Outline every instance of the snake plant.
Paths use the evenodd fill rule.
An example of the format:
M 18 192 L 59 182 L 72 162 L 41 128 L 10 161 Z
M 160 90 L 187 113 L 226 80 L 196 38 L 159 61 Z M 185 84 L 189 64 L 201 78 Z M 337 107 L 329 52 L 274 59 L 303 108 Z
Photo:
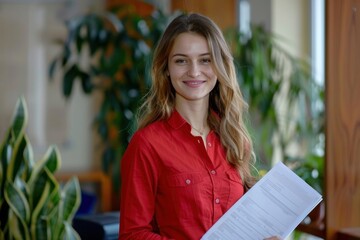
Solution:
M 17 103 L 11 124 L 6 133 L 0 147 L 0 239 L 19 239 L 23 240 L 34 239 L 80 239 L 79 235 L 72 227 L 72 220 L 81 202 L 80 187 L 77 178 L 73 178 L 63 185 L 58 182 L 53 174 L 60 168 L 61 162 L 61 158 L 58 150 L 56 146 L 50 146 L 42 159 L 35 161 L 31 145 L 26 133 L 26 129 L 28 118 L 26 102 L 24 98 L 20 98 Z

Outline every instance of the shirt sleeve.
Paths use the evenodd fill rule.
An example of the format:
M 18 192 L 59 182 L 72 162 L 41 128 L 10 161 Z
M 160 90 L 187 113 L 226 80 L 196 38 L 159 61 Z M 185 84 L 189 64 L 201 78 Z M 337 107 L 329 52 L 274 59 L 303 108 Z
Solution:
M 120 230 L 119 239 L 123 240 L 130 239 L 134 240 L 141 239 L 164 240 L 169 238 L 161 236 L 155 232 L 154 223 L 155 204 L 156 192 L 158 181 L 158 171 L 156 155 L 147 140 L 138 131 L 132 138 L 125 152 L 121 161 L 121 184 L 120 207 Z

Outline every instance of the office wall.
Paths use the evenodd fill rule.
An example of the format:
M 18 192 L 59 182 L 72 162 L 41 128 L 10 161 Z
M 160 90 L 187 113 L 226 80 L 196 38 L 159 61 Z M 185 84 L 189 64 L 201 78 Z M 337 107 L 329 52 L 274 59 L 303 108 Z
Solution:
M 272 25 L 271 29 L 275 34 L 279 35 L 279 44 L 286 49 L 295 56 L 303 58 L 309 60 L 310 54 L 310 23 L 311 16 L 310 5 L 310 1 L 306 0 L 272 0 L 271 12 L 272 20 Z
M 30 1 L 0 2 L 0 30 L 1 34 L 0 43 L 0 137 L 4 136 L 5 130 L 9 125 L 16 101 L 20 96 L 24 96 L 27 102 L 29 113 L 28 134 L 33 147 L 36 159 L 38 159 L 43 155 L 50 144 L 56 144 L 59 148 L 63 160 L 62 170 L 86 170 L 97 166 L 92 157 L 93 149 L 93 136 L 91 124 L 94 115 L 91 98 L 82 94 L 77 84 L 71 99 L 65 100 L 61 93 L 61 82 L 58 75 L 54 81 L 50 82 L 47 74 L 49 63 L 61 50 L 58 45 L 54 44 L 54 39 L 64 39 L 66 31 L 63 21 L 68 17 L 79 12 L 87 7 L 94 6 L 99 3 L 95 1 L 88 1 L 88 5 L 79 4 L 74 1 L 54 1 L 47 3 L 36 3 Z

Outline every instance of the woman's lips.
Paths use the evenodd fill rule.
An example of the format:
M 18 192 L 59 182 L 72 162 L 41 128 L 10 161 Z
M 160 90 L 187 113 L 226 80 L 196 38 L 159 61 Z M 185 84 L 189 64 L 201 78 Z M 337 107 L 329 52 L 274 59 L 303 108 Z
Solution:
M 205 84 L 205 81 L 199 80 L 189 80 L 187 81 L 183 81 L 184 83 L 185 84 L 190 87 L 198 87 L 202 85 L 204 82 Z

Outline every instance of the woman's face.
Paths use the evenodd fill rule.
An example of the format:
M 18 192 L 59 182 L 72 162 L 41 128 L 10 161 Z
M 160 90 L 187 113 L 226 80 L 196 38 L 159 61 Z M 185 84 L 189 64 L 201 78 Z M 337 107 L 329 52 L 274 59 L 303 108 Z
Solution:
M 214 72 L 208 45 L 206 39 L 201 35 L 194 33 L 181 33 L 175 40 L 169 55 L 168 62 L 168 72 L 173 86 L 176 92 L 177 101 L 185 100 L 189 101 L 202 100 L 209 100 L 209 94 L 215 86 L 217 81 L 217 77 Z

